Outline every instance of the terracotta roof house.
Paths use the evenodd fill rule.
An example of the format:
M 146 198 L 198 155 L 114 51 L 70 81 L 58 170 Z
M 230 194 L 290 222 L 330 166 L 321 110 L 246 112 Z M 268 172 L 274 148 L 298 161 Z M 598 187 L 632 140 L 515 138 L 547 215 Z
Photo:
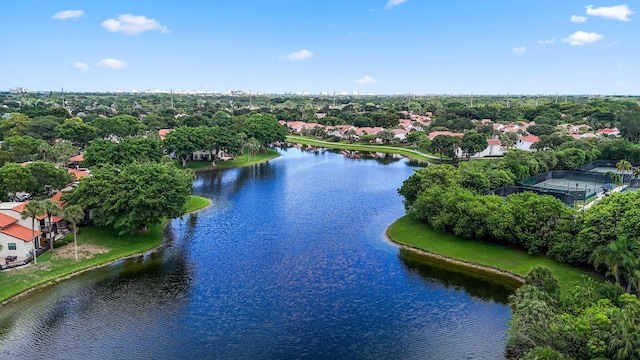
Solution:
M 161 129 L 157 131 L 159 132 L 158 133 L 160 140 L 164 140 L 166 136 L 169 132 L 173 131 L 173 129 Z
M 597 134 L 601 136 L 605 135 L 608 136 L 618 136 L 620 133 L 619 129 L 615 128 L 604 128 L 606 129 L 601 129 L 597 130 Z
M 76 180 L 80 180 L 81 178 L 86 177 L 90 175 L 90 172 L 88 171 L 69 168 L 68 167 L 68 172 L 72 174 L 75 178 Z
M 1 203 L 0 210 L 0 266 L 5 265 L 7 256 L 14 257 L 18 260 L 24 261 L 33 253 L 33 241 L 36 240 L 36 247 L 39 247 L 39 238 L 44 234 L 39 230 L 41 222 L 36 220 L 36 229 L 32 234 L 31 223 L 31 218 L 22 219 L 21 211 L 16 211 L 12 208 L 17 208 L 21 210 L 25 207 L 23 202 L 19 207 L 14 203 Z
M 539 137 L 532 135 L 526 135 L 528 136 L 523 136 L 519 137 L 516 143 L 516 148 L 527 151 L 532 151 L 531 146 L 532 145 L 540 140 Z
M 79 155 L 74 156 L 69 159 L 71 161 L 69 162 L 74 162 L 78 163 L 84 161 L 83 154 L 79 154 Z

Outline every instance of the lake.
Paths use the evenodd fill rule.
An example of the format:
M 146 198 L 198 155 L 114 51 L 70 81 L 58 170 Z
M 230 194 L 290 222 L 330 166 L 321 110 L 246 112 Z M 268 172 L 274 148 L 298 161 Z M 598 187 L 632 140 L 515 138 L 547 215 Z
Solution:
M 63 359 L 195 358 L 240 359 L 502 359 L 509 312 L 506 299 L 513 289 L 429 262 L 388 242 L 383 235 L 387 226 L 404 214 L 402 199 L 395 191 L 416 169 L 403 158 L 367 159 L 324 151 L 304 151 L 290 147 L 279 158 L 251 167 L 198 173 L 192 189 L 195 194 L 213 199 L 213 206 L 194 214 L 170 221 L 164 232 L 165 244 L 159 251 L 134 259 L 119 262 L 33 292 L 0 308 L 0 357 L 18 359 L 59 358 Z

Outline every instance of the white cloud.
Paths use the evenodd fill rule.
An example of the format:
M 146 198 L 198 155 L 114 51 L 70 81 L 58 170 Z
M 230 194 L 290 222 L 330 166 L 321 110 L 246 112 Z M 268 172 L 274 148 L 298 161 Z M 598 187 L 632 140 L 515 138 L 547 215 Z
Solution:
M 119 69 L 127 65 L 125 62 L 120 60 L 111 58 L 107 58 L 102 60 L 97 63 L 97 66 L 103 68 L 115 69 Z
M 603 38 L 603 35 L 593 32 L 589 32 L 577 31 L 570 35 L 566 38 L 562 40 L 562 41 L 571 45 L 577 46 L 581 46 L 587 44 L 596 42 Z
M 52 16 L 53 19 L 64 20 L 81 17 L 84 13 L 84 11 L 82 10 L 73 10 L 69 10 L 61 11 L 57 13 Z
M 168 28 L 154 19 L 150 19 L 145 16 L 139 16 L 128 14 L 123 14 L 118 16 L 117 20 L 115 19 L 109 19 L 102 22 L 102 27 L 111 32 L 121 32 L 127 34 L 138 34 L 145 31 L 157 30 L 164 34 L 169 32 Z
M 523 47 L 516 47 L 512 49 L 513 52 L 517 54 L 522 54 L 526 52 L 526 47 L 522 46 Z
M 582 23 L 586 22 L 588 18 L 584 16 L 574 15 L 572 15 L 570 19 L 571 22 L 576 23 Z
M 377 83 L 377 80 L 372 77 L 368 75 L 367 75 L 362 78 L 355 81 L 357 84 L 362 85 L 374 84 Z
M 618 20 L 623 21 L 629 21 L 628 16 L 635 13 L 625 4 L 615 6 L 594 8 L 593 5 L 587 5 L 586 10 L 587 15 L 594 16 L 600 16 L 605 18 Z
M 390 9 L 403 3 L 407 1 L 405 0 L 390 0 L 387 2 L 386 9 Z
M 90 67 L 86 64 L 81 62 L 75 62 L 73 66 L 73 68 L 77 70 L 81 70 L 83 71 L 88 69 Z
M 301 61 L 313 57 L 313 53 L 310 51 L 305 49 L 301 49 L 303 50 L 295 51 L 286 56 L 284 56 L 284 60 L 285 59 L 292 62 L 297 61 Z
M 541 40 L 538 41 L 538 44 L 543 45 L 547 45 L 554 44 L 556 40 L 554 37 L 553 39 L 549 39 Z

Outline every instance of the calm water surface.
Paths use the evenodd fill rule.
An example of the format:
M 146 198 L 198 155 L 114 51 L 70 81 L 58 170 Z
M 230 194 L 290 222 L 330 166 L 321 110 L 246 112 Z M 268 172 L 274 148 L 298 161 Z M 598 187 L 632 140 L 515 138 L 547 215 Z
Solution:
M 280 158 L 254 167 L 199 173 L 194 184 L 194 193 L 211 198 L 215 205 L 199 213 L 171 221 L 165 231 L 166 245 L 161 251 L 136 259 L 116 263 L 35 292 L 0 308 L 0 358 L 27 359 L 233 358 L 250 359 L 502 359 L 509 310 L 505 303 L 509 290 L 497 284 L 442 269 L 388 243 L 383 236 L 386 227 L 405 212 L 396 190 L 414 169 L 405 162 L 352 159 L 328 152 L 308 153 L 289 148 Z

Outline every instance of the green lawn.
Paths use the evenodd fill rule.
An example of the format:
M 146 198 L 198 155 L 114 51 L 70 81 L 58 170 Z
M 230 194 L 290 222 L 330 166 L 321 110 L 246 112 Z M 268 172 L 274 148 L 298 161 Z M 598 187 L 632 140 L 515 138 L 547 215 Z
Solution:
M 37 264 L 0 273 L 0 302 L 4 301 L 13 296 L 33 287 L 94 266 L 105 264 L 121 258 L 148 251 L 162 244 L 162 230 L 166 222 L 164 219 L 161 224 L 149 228 L 148 232 L 140 234 L 130 234 L 119 236 L 113 229 L 104 227 L 81 227 L 78 236 L 78 245 L 101 247 L 107 252 L 100 254 L 96 254 L 89 258 L 84 258 L 77 262 L 72 258 L 61 258 L 55 254 L 58 252 L 73 251 L 73 242 L 58 248 L 54 249 L 54 260 L 51 259 L 51 252 L 48 252 L 37 258 Z M 208 199 L 195 196 L 191 196 L 185 207 L 185 212 L 194 211 L 209 205 Z
M 216 162 L 216 167 L 212 167 L 210 162 L 206 161 L 188 161 L 186 167 L 196 171 L 218 169 L 224 169 L 247 166 L 257 164 L 278 157 L 279 153 L 273 149 L 268 149 L 266 153 L 259 152 L 254 157 L 253 155 L 249 157 L 247 154 L 239 156 L 231 160 L 225 161 L 220 161 Z M 178 160 L 175 160 L 175 164 L 179 167 L 182 167 Z
M 550 268 L 553 274 L 557 278 L 562 289 L 566 289 L 572 286 L 573 282 L 579 281 L 582 275 L 595 276 L 594 274 L 575 267 L 570 266 L 539 255 L 530 255 L 525 252 L 496 244 L 461 238 L 449 233 L 437 231 L 404 215 L 388 228 L 388 236 L 394 241 L 428 251 L 437 254 L 468 262 L 492 267 L 522 276 L 535 266 L 542 265 Z
M 314 139 L 307 137 L 289 135 L 287 138 L 287 142 L 297 143 L 314 146 L 329 148 L 376 152 L 395 153 L 416 159 L 434 163 L 451 161 L 444 157 L 441 161 L 439 155 L 435 155 L 421 152 L 415 149 L 408 147 L 368 144 L 363 144 L 343 142 L 332 142 Z

